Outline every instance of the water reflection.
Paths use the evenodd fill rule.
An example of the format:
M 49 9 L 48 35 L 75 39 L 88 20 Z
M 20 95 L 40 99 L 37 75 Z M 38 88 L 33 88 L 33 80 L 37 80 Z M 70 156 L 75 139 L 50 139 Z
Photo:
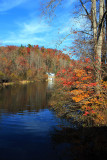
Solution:
M 106 140 L 107 132 L 107 127 L 103 127 L 81 128 L 76 129 L 65 127 L 67 128 L 63 127 L 62 128 L 61 130 L 56 129 L 54 130 L 54 134 L 50 135 L 52 136 L 52 140 L 54 145 L 54 148 L 58 151 L 59 149 L 59 155 L 61 159 L 68 159 L 70 160 L 70 158 L 74 160 L 91 160 L 89 159 L 106 160 L 107 158 L 107 138 Z
M 54 80 L 50 81 L 48 81 L 48 85 L 47 86 L 49 90 L 53 89 L 54 85 Z
M 46 83 L 32 84 L 33 83 L 26 85 L 19 85 L 15 87 L 10 87 L 8 86 L 7 88 L 0 90 L 0 109 L 3 109 L 8 112 L 15 113 L 26 110 L 30 111 L 29 112 L 33 110 L 38 111 L 40 110 L 38 109 L 42 109 L 46 108 L 47 100 L 49 95 L 47 95 L 46 85 L 47 85 Z
M 10 87 L 5 88 L 0 91 L 0 160 L 36 160 L 34 159 L 41 160 L 45 159 L 48 160 L 84 160 L 96 158 L 98 159 L 105 160 L 107 151 L 107 138 L 106 140 L 107 129 L 106 127 L 100 128 L 82 128 L 72 127 L 76 125 L 74 124 L 70 125 L 66 120 L 57 118 L 53 112 L 48 108 L 48 100 L 50 99 L 51 95 L 52 88 L 49 88 L 48 83 L 34 83 L 36 84 L 21 85 Z
M 3 88 L 0 92 L 0 159 L 3 160 L 31 160 L 29 159 L 36 160 L 34 159 L 40 160 L 44 159 L 49 160 L 57 160 L 59 159 L 58 155 L 54 151 L 50 133 L 54 132 L 54 128 L 59 128 L 58 125 L 62 126 L 67 124 L 65 124 L 61 119 L 56 118 L 55 114 L 47 108 L 48 101 L 51 95 L 51 89 L 48 88 L 48 84 L 46 83 L 36 83 L 38 84 L 21 85 L 10 87 Z

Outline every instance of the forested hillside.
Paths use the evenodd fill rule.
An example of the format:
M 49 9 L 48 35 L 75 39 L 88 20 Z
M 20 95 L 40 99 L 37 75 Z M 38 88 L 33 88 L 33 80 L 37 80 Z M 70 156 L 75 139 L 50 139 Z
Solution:
M 0 49 L 0 80 L 1 82 L 8 81 L 28 80 L 45 80 L 47 77 L 46 72 L 51 72 L 55 73 L 61 69 L 61 68 L 65 68 L 69 66 L 70 61 L 70 57 L 67 55 L 58 50 L 49 48 L 47 49 L 43 47 L 39 47 L 38 45 L 31 46 L 30 43 L 27 47 L 23 46 L 19 47 L 17 46 L 1 46 Z

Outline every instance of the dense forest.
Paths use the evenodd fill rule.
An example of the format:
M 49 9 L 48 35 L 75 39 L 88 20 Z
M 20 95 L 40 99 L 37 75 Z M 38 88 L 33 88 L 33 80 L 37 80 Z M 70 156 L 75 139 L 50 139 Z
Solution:
M 51 72 L 55 73 L 61 69 L 63 66 L 63 68 L 67 68 L 69 66 L 70 62 L 71 61 L 69 56 L 65 54 L 58 50 L 49 48 L 47 49 L 43 47 L 39 47 L 38 45 L 32 46 L 30 44 L 26 47 L 21 45 L 21 47 L 15 46 L 1 46 L 0 49 L 0 81 L 2 82 L 6 82 L 6 81 L 10 82 L 10 81 L 29 80 L 46 80 L 47 78 L 46 72 Z

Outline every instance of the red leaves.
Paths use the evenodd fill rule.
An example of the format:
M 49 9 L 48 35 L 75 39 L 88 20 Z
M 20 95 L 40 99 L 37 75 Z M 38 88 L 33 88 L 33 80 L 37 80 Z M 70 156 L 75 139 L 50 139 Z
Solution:
M 94 83 L 90 83 L 89 82 L 88 87 L 94 87 L 98 84 L 96 82 Z
M 8 51 L 16 50 L 17 46 L 7 46 Z
M 91 114 L 93 115 L 97 113 L 92 109 L 89 111 L 85 111 L 85 114 L 84 112 L 83 116 L 87 116 Z
M 75 34 L 77 34 L 77 31 L 72 32 Z
M 72 85 L 74 83 L 72 82 L 67 82 L 67 85 Z
M 19 50 L 19 54 L 22 55 L 26 55 L 27 53 L 27 51 L 25 47 L 20 47 Z
M 78 88 L 79 87 L 81 88 L 82 87 L 81 84 L 82 84 L 84 89 L 87 87 L 92 87 L 96 86 L 96 83 L 91 83 L 92 81 L 92 74 L 90 71 L 89 74 L 84 70 L 86 69 L 81 69 L 82 61 L 80 65 L 80 63 L 78 63 L 77 67 L 75 63 L 72 65 L 70 63 L 70 67 L 66 69 L 65 68 L 59 71 L 56 75 L 57 77 L 61 77 L 66 79 L 66 82 L 63 78 L 63 83 L 62 81 L 63 86 L 68 86 L 73 85 Z M 86 60 L 89 61 L 89 59 Z
M 93 114 L 97 113 L 93 110 L 90 112 Z
M 20 65 L 23 67 L 27 64 L 27 60 L 22 56 L 21 56 L 19 57 L 18 57 L 17 61 L 19 64 Z
M 84 111 L 86 112 L 82 115 L 85 116 L 89 115 L 89 112 L 88 111 Z
M 39 49 L 39 45 L 34 45 L 34 49 L 36 50 Z
M 30 49 L 31 48 L 27 47 L 27 53 L 30 53 Z
M 64 69 L 63 68 L 62 73 L 65 73 L 67 71 Z
M 86 66 L 87 70 L 88 69 L 92 68 L 90 66 Z
M 62 83 L 65 87 L 65 84 L 67 86 L 72 85 L 72 82 L 65 80 L 67 81 L 63 81 Z

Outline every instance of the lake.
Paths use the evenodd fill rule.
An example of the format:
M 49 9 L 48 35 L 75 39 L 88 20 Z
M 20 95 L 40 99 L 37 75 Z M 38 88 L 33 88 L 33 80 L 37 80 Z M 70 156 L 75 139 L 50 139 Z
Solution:
M 89 128 L 78 128 L 72 121 L 72 124 L 65 120 L 57 117 L 54 111 L 50 110 L 48 106 L 48 102 L 51 97 L 51 93 L 53 92 L 52 88 L 52 84 L 42 83 L 32 83 L 25 85 L 8 86 L 0 90 L 0 160 L 78 160 L 83 159 L 81 160 L 93 159 L 98 158 L 96 159 L 106 160 L 107 146 L 107 140 L 106 136 L 107 132 L 107 127 L 101 127 L 97 128 L 93 127 Z

